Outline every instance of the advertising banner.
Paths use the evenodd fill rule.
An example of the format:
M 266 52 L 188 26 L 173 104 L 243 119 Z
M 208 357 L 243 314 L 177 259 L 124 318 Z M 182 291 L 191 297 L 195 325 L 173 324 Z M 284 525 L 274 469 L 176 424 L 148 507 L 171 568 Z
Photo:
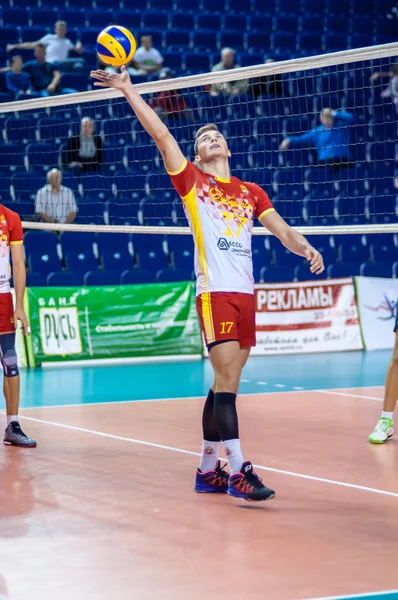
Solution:
M 28 289 L 28 306 L 32 335 L 28 355 L 31 366 L 45 362 L 114 358 L 135 358 L 177 355 L 202 354 L 202 346 L 198 319 L 196 313 L 194 283 L 164 283 L 163 284 L 69 288 L 46 287 Z
M 363 349 L 357 310 L 354 285 L 351 278 L 340 279 L 276 284 L 259 284 L 255 286 L 256 304 L 256 337 L 257 345 L 252 351 L 252 355 L 325 352 Z
M 398 279 L 393 279 L 362 277 L 357 277 L 355 280 L 357 291 L 357 299 L 362 331 L 363 338 L 366 349 L 370 350 L 377 349 L 386 349 L 393 348 L 394 344 L 394 335 L 393 330 L 397 314 L 398 298 Z

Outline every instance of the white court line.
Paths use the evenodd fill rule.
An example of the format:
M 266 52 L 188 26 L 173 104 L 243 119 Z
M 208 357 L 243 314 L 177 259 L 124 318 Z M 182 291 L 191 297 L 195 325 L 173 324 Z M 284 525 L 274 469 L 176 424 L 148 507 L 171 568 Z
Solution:
M 334 395 L 349 397 L 360 398 L 376 401 L 383 402 L 383 398 L 368 396 L 358 394 L 354 394 L 343 392 L 331 390 L 324 390 L 318 389 L 320 390 L 312 390 L 312 392 L 329 394 Z
M 173 397 L 130 400 L 108 401 L 81 403 L 38 406 L 25 407 L 21 407 L 21 410 L 34 410 L 50 408 L 58 408 L 81 407 L 108 405 L 124 404 L 148 402 L 161 402 L 187 400 L 196 400 L 205 398 L 205 394 L 197 396 Z M 335 390 L 358 389 L 360 388 L 335 388 L 324 390 L 320 389 L 316 390 L 307 390 L 303 388 L 297 388 L 292 390 L 245 393 L 239 394 L 239 397 L 262 396 L 266 395 L 287 394 L 296 394 L 305 392 L 312 393 L 316 393 L 320 392 L 331 393 Z M 376 389 L 383 388 L 383 386 L 365 386 L 366 389 L 374 388 Z M 365 399 L 369 397 L 354 394 L 351 396 Z
M 39 423 L 67 429 L 74 431 L 96 435 L 104 438 L 127 442 L 151 447 L 155 448 L 193 456 L 201 456 L 200 453 L 165 445 L 145 441 L 92 430 L 66 424 L 39 419 L 31 417 L 21 416 L 24 419 Z M 398 498 L 398 493 L 391 492 L 374 488 L 314 476 L 302 474 L 290 471 L 268 467 L 261 465 L 253 465 L 257 469 L 263 470 L 293 477 L 320 482 L 363 491 L 370 492 L 382 495 Z
M 370 597 L 381 597 L 381 599 L 384 595 L 391 594 L 397 594 L 398 599 L 398 590 L 387 590 L 389 591 L 384 591 L 365 593 L 352 595 L 336 596 L 317 598 L 308 598 L 304 600 L 345 600 L 358 599 Z

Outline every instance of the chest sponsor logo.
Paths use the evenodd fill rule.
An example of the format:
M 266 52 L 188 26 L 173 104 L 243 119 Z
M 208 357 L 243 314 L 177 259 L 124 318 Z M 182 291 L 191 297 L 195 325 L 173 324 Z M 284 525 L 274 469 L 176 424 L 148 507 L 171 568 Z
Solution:
M 237 241 L 233 240 L 229 241 L 225 238 L 219 238 L 217 245 L 218 249 L 224 251 L 230 251 L 235 254 L 237 254 L 241 256 L 245 256 L 250 257 L 251 255 L 251 249 L 244 248 L 243 244 Z

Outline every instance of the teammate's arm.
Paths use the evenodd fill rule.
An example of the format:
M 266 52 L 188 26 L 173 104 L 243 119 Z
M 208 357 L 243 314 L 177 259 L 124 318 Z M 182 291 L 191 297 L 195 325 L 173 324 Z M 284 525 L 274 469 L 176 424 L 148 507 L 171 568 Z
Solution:
M 153 139 L 157 146 L 163 158 L 166 168 L 169 173 L 173 173 L 180 170 L 183 166 L 186 160 L 176 141 L 167 128 L 155 112 L 144 100 L 131 83 L 129 75 L 123 66 L 120 74 L 107 73 L 101 70 L 92 71 L 91 76 L 99 81 L 93 84 L 98 87 L 112 87 L 121 91 L 129 103 L 143 127 Z
M 16 299 L 16 303 L 14 315 L 14 323 L 16 328 L 18 320 L 22 323 L 23 332 L 25 335 L 29 333 L 27 316 L 25 314 L 23 305 L 26 283 L 26 272 L 24 260 L 23 247 L 22 243 L 16 244 L 10 244 L 13 270 L 13 277 Z
M 317 274 L 323 273 L 324 269 L 323 259 L 320 253 L 315 249 L 311 245 L 304 236 L 292 228 L 274 211 L 271 211 L 261 217 L 260 220 L 263 226 L 280 240 L 283 245 L 289 250 L 297 255 L 305 257 L 310 263 L 310 271 Z

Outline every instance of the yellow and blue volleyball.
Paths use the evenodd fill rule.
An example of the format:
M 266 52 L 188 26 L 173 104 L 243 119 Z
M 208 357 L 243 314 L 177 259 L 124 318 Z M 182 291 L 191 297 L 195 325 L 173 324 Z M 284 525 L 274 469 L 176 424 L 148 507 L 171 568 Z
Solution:
M 136 51 L 136 42 L 134 36 L 125 28 L 120 26 L 112 25 L 102 31 L 98 36 L 96 48 L 99 59 L 104 63 L 116 67 L 124 65 L 131 61 Z

